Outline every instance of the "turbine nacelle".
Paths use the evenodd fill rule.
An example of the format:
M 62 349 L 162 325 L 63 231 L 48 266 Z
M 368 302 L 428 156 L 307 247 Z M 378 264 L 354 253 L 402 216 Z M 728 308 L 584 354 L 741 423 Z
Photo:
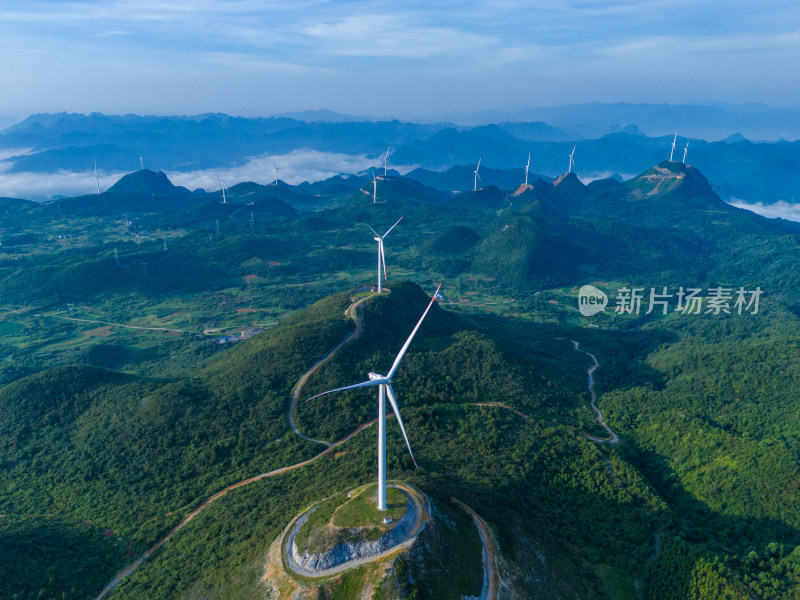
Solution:
M 370 380 L 380 380 L 385 379 L 388 381 L 385 376 L 374 372 L 369 372 L 368 375 Z

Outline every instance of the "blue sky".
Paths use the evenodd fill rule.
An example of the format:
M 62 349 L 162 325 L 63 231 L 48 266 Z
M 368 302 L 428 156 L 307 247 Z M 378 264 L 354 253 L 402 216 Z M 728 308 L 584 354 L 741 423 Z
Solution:
M 800 84 L 800 2 L 770 2 L 654 0 L 612 2 L 559 0 L 540 2 L 366 2 L 170 0 L 109 0 L 101 2 L 5 2 L 0 14 L 0 115 L 25 116 L 33 112 L 78 112 L 188 114 L 217 111 L 245 115 L 264 115 L 287 111 L 326 108 L 348 113 L 408 118 L 434 116 L 453 110 L 475 110 L 604 101 L 687 103 L 717 101 L 732 103 L 762 102 L 775 106 L 796 106 Z

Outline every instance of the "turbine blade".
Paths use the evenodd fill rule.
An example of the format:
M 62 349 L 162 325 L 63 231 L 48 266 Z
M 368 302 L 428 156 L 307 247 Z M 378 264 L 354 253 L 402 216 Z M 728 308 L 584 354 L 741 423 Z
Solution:
M 410 455 L 416 468 L 417 464 L 413 454 L 407 434 L 400 414 L 395 395 L 392 388 L 391 383 L 386 385 L 387 396 L 402 432 Z
M 312 400 L 321 396 L 336 392 L 338 392 L 357 388 L 374 386 L 379 385 L 382 383 L 387 383 L 389 379 L 379 379 L 377 380 L 371 380 L 364 382 L 330 390 L 317 394 L 307 399 L 305 402 Z
M 379 253 L 380 251 L 381 259 L 383 264 L 383 268 L 384 280 L 388 282 L 388 278 L 386 272 L 385 255 L 383 241 L 381 240 L 379 244 Z
M 396 223 L 389 228 L 383 236 L 380 236 L 382 239 L 386 237 L 393 228 L 401 221 L 404 216 L 404 215 L 400 217 Z
M 372 227 L 367 224 L 365 224 L 373 233 L 376 237 L 380 238 L 380 236 Z
M 398 354 L 389 372 L 386 377 L 390 381 L 399 366 L 399 364 L 407 350 L 412 340 L 434 302 L 441 287 L 440 283 L 429 304 L 423 313 L 421 317 Z

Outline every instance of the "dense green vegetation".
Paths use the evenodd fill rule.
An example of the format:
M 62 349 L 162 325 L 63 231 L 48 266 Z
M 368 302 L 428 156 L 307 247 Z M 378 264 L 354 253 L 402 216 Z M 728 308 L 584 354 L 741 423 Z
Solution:
M 638 179 L 582 184 L 572 175 L 511 196 L 495 188 L 452 198 L 398 178 L 384 181 L 382 203 L 335 180 L 319 197 L 282 186 L 235 186 L 227 207 L 202 194 L 169 188 L 160 177 L 124 182 L 108 206 L 91 199 L 65 199 L 56 206 L 10 203 L 0 227 L 0 349 L 0 551 L 4 557 L 0 597 L 94 597 L 118 570 L 138 557 L 203 501 L 233 483 L 314 457 L 323 447 L 292 434 L 287 414 L 296 381 L 355 327 L 345 312 L 359 287 L 374 283 L 375 244 L 365 223 L 379 229 L 405 217 L 386 241 L 389 292 L 361 304 L 362 333 L 321 364 L 305 384 L 294 420 L 302 434 L 334 443 L 376 417 L 375 391 L 349 391 L 302 403 L 315 392 L 362 381 L 369 371 L 385 373 L 442 278 L 444 299 L 432 308 L 393 382 L 419 468 L 415 470 L 395 421 L 388 424 L 389 477 L 410 481 L 431 497 L 436 517 L 418 548 L 399 559 L 374 597 L 454 598 L 480 591 L 480 541 L 470 519 L 451 499 L 463 500 L 489 523 L 502 551 L 504 584 L 520 597 L 647 598 L 800 598 L 800 425 L 798 347 L 800 229 L 739 211 L 719 201 L 699 171 L 664 162 Z M 269 545 L 297 513 L 324 497 L 374 481 L 376 432 L 371 426 L 328 454 L 298 469 L 254 481 L 215 500 L 119 585 L 112 598 L 264 597 L 269 584 L 261 581 Z M 623 287 L 763 289 L 758 314 L 644 314 L 615 314 L 613 296 Z M 622 440 L 617 447 L 585 438 L 606 436 L 589 406 L 586 371 L 593 363 L 584 350 L 597 356 L 596 387 L 605 420 Z M 613 298 L 606 313 L 584 319 L 577 310 L 575 285 L 592 282 Z M 320 597 L 348 597 L 372 575 L 359 571 L 320 586 Z M 149 186 L 164 196 L 162 211 L 136 202 Z M 217 339 L 254 328 L 265 330 L 250 339 L 222 344 Z

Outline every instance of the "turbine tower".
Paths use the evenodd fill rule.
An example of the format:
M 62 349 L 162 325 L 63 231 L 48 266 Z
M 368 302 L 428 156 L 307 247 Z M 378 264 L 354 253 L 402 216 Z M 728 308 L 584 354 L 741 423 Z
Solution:
M 402 220 L 403 216 L 401 216 L 400 219 L 381 236 L 372 228 L 368 224 L 367 226 L 373 233 L 375 235 L 374 240 L 378 242 L 378 294 L 382 293 L 382 283 L 381 274 L 383 269 L 383 277 L 388 280 L 386 273 L 384 245 L 383 240 L 396 225 Z
M 529 168 L 530 164 L 531 154 L 529 153 L 528 161 L 525 168 L 525 184 L 527 187 L 528 183 L 528 178 Z
M 575 145 L 570 155 L 568 155 L 569 157 L 569 166 L 568 173 L 571 173 L 574 166 L 574 154 L 576 147 Z
M 688 149 L 689 141 L 687 140 L 685 148 L 684 147 L 683 161 L 682 161 L 685 166 L 686 163 L 686 158 Z
M 377 507 L 379 511 L 387 510 L 386 499 L 386 399 L 387 396 L 406 443 L 410 455 L 415 466 L 417 466 L 400 413 L 392 386 L 392 380 L 406 351 L 434 302 L 441 286 L 440 284 L 421 317 L 395 359 L 387 375 L 383 375 L 373 372 L 368 373 L 369 380 L 364 382 L 323 392 L 310 398 L 306 402 L 324 395 L 341 391 L 364 387 L 378 386 L 378 498 Z
M 478 162 L 475 170 L 474 171 L 474 191 L 477 191 L 477 183 L 480 178 L 479 173 L 479 169 L 482 158 L 479 158 L 479 162 Z
M 671 147 L 671 152 L 669 161 L 672 162 L 673 160 L 673 156 L 675 149 L 676 145 L 677 133 L 676 131 L 675 134 Z
M 222 178 L 217 180 L 221 183 L 222 188 L 223 204 L 227 203 L 226 202 L 226 189 L 225 182 Z

